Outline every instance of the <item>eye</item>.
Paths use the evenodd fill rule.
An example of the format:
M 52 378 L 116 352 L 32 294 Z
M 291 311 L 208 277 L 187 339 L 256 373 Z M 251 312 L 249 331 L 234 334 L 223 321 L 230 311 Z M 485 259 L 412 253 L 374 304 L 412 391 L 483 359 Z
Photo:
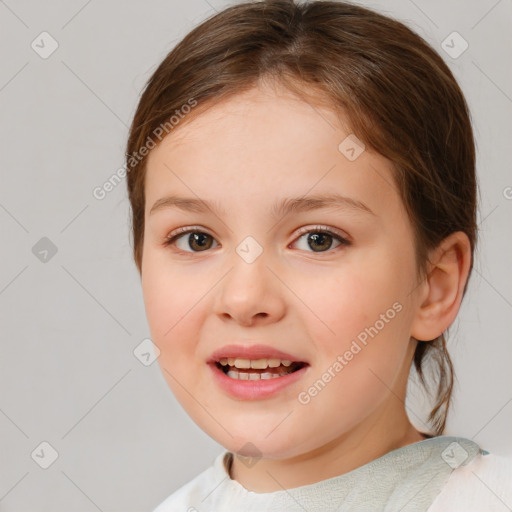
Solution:
M 212 248 L 213 243 L 218 244 L 212 236 L 196 228 L 191 227 L 189 228 L 181 228 L 167 237 L 164 242 L 164 247 L 175 245 L 179 249 L 184 252 L 194 253 L 206 251 Z M 338 234 L 324 227 L 319 226 L 306 230 L 302 230 L 300 235 L 294 243 L 300 242 L 307 235 L 305 242 L 299 249 L 308 251 L 308 247 L 314 249 L 309 252 L 326 252 L 333 247 L 333 243 L 337 243 L 336 248 L 340 245 L 351 245 L 350 241 Z
M 164 242 L 164 246 L 176 245 L 181 250 L 185 252 L 200 252 L 205 251 L 211 248 L 214 238 L 210 235 L 194 228 L 181 228 L 173 234 L 169 235 Z M 191 251 L 186 248 L 192 248 Z
M 325 252 L 332 248 L 333 240 L 338 243 L 337 247 L 340 245 L 352 245 L 347 239 L 336 233 L 326 228 L 318 226 L 313 229 L 308 229 L 307 231 L 303 231 L 295 243 L 296 243 L 305 237 L 305 242 L 300 249 L 308 251 L 307 246 L 314 250 L 310 252 Z

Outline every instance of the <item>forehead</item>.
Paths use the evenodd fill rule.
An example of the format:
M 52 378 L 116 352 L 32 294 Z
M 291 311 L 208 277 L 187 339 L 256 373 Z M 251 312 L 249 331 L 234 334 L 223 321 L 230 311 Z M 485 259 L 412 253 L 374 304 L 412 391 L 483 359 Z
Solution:
M 340 149 L 351 134 L 346 120 L 324 104 L 311 103 L 283 89 L 257 87 L 202 109 L 175 129 L 149 154 L 147 164 L 146 189 L 148 213 L 154 202 L 161 198 L 163 190 L 193 196 L 226 204 L 234 200 L 255 202 L 258 197 L 273 199 L 286 196 L 303 196 L 311 192 L 319 193 L 332 192 L 357 196 L 356 200 L 383 198 L 394 203 L 398 197 L 392 174 L 392 163 L 380 155 L 366 149 L 354 160 L 350 162 Z
M 158 148 L 169 146 L 175 147 L 196 142 L 212 145 L 213 141 L 218 144 L 218 137 L 226 139 L 226 143 L 247 136 L 254 138 L 254 143 L 246 146 L 247 152 L 259 142 L 264 142 L 255 138 L 262 133 L 266 147 L 275 140 L 267 136 L 276 131 L 279 127 L 284 129 L 276 143 L 282 144 L 286 139 L 292 138 L 295 132 L 300 135 L 307 131 L 309 137 L 324 136 L 326 129 L 333 132 L 337 129 L 350 133 L 346 116 L 340 114 L 342 107 L 338 107 L 336 114 L 332 103 L 321 92 L 300 87 L 297 94 L 278 82 L 274 81 L 257 84 L 248 90 L 232 94 L 221 100 L 212 99 L 200 104 L 192 109 L 189 114 L 182 116 L 180 120 L 157 148 L 149 154 L 149 159 L 154 158 L 154 153 L 159 153 Z M 207 139 L 199 139 L 207 134 L 211 137 Z M 307 120 L 307 125 L 302 124 Z

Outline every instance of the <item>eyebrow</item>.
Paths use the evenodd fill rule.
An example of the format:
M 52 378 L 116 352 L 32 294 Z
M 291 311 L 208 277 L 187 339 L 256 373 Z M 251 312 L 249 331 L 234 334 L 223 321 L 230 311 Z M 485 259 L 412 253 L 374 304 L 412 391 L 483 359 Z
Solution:
M 364 202 L 348 197 L 333 193 L 330 194 L 314 195 L 310 195 L 306 197 L 290 198 L 286 198 L 273 205 L 271 212 L 273 216 L 278 217 L 293 213 L 312 211 L 324 208 L 343 209 L 348 209 L 368 213 L 377 216 Z M 165 209 L 177 208 L 187 212 L 203 213 L 212 212 L 218 215 L 225 216 L 226 212 L 217 200 L 213 202 L 198 198 L 193 198 L 173 196 L 168 196 L 159 199 L 154 203 L 148 215 L 150 215 L 157 211 Z

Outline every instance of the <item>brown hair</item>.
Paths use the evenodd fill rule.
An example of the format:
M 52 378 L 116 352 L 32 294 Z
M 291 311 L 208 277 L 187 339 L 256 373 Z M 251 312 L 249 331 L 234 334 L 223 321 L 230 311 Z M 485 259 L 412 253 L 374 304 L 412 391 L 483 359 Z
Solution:
M 476 202 L 475 149 L 469 110 L 462 92 L 450 70 L 441 57 L 418 35 L 401 23 L 371 10 L 342 1 L 311 1 L 299 6 L 292 0 L 268 0 L 234 5 L 211 17 L 192 30 L 165 58 L 148 81 L 135 113 L 127 145 L 127 183 L 132 212 L 133 253 L 137 268 L 141 273 L 145 201 L 144 186 L 147 151 L 161 140 L 163 126 L 167 134 L 174 126 L 169 121 L 172 116 L 186 123 L 208 106 L 253 87 L 263 80 L 284 84 L 297 94 L 329 103 L 335 112 L 343 112 L 350 123 L 351 131 L 368 146 L 394 163 L 394 178 L 413 227 L 419 276 L 426 278 L 428 255 L 450 233 L 461 231 L 467 234 L 473 254 L 476 242 Z M 453 370 L 444 334 L 429 342 L 418 342 L 413 360 L 422 385 L 429 391 L 425 378 L 425 362 L 431 358 L 437 377 L 434 408 L 428 417 L 437 435 L 444 431 L 453 385 Z M 187 104 L 198 105 L 187 115 L 181 116 Z

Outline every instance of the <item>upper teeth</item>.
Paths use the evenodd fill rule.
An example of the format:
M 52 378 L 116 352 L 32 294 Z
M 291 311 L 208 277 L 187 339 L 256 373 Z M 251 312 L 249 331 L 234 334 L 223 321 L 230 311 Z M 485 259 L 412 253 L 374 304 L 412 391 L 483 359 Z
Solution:
M 227 365 L 242 369 L 252 368 L 257 369 L 264 369 L 268 367 L 273 368 L 279 367 L 281 364 L 286 367 L 290 366 L 293 363 L 289 360 L 271 359 L 266 358 L 254 360 L 238 358 L 223 358 L 219 361 L 221 365 L 225 366 Z

